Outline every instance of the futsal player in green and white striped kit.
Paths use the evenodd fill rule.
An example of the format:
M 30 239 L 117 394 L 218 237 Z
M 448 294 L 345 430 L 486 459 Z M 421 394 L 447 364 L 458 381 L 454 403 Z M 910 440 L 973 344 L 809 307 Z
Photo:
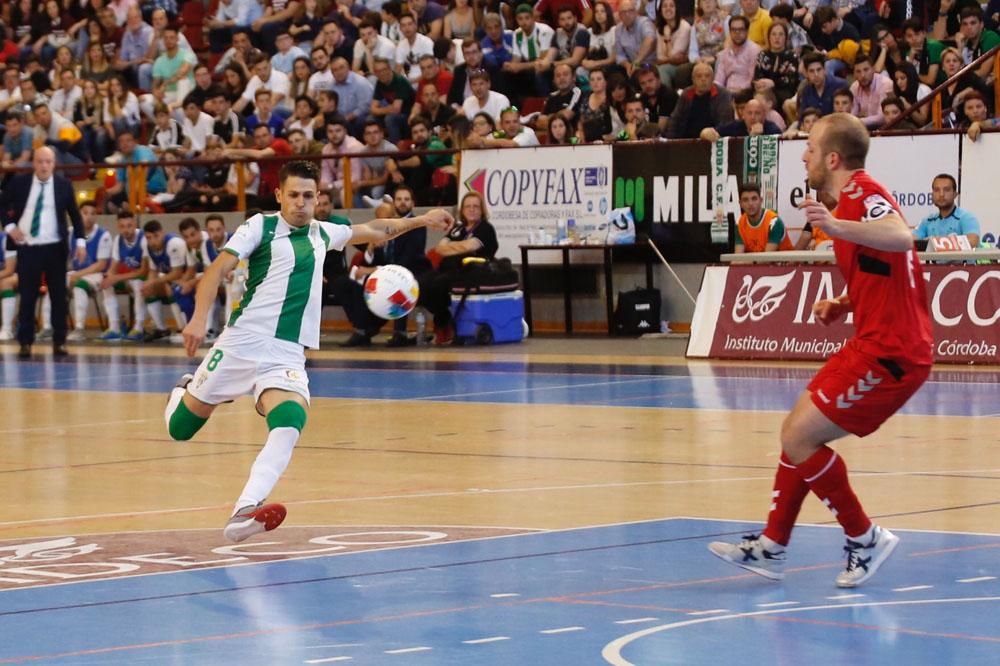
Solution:
M 306 422 L 309 397 L 304 348 L 318 348 L 322 300 L 323 261 L 328 250 L 343 250 L 347 244 L 381 243 L 420 226 L 446 231 L 454 221 L 450 214 L 438 208 L 415 218 L 374 220 L 365 224 L 343 226 L 313 219 L 320 170 L 311 162 L 290 162 L 281 168 L 276 196 L 281 208 L 278 213 L 252 216 L 233 234 L 220 254 L 207 269 L 197 287 L 195 312 L 182 333 L 188 356 L 194 356 L 205 336 L 207 315 L 218 293 L 220 281 L 242 260 L 249 261 L 245 297 L 231 315 L 226 328 L 193 375 L 184 375 L 170 396 L 164 415 L 169 433 L 174 440 L 191 440 L 218 405 L 252 392 L 258 412 L 267 418 L 269 434 L 223 533 L 230 541 L 241 541 L 254 534 L 276 528 L 287 514 L 284 505 L 263 503 L 289 462 L 295 445 Z

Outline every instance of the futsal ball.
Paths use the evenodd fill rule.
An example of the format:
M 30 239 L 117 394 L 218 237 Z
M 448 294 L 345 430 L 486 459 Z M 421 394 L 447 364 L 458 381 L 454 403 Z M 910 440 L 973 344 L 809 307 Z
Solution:
M 384 319 L 398 319 L 407 315 L 415 308 L 419 294 L 419 287 L 417 281 L 411 272 L 403 266 L 391 264 L 378 267 L 368 278 L 364 287 L 365 302 L 370 311 L 378 317 Z

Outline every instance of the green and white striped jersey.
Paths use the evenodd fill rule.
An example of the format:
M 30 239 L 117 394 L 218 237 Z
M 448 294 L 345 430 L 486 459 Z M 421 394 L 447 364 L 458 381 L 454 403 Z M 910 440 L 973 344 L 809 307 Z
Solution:
M 308 225 L 300 228 L 291 227 L 279 214 L 259 214 L 252 217 L 237 229 L 223 250 L 248 261 L 248 275 L 245 295 L 230 317 L 229 326 L 318 349 L 322 302 L 323 263 L 328 250 L 343 250 L 353 235 L 351 227 L 314 220 Z

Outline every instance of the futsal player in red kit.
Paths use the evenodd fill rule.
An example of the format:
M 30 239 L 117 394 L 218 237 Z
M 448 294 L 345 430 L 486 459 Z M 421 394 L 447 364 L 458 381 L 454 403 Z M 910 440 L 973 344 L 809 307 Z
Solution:
M 807 200 L 801 205 L 808 223 L 833 238 L 836 262 L 847 282 L 847 294 L 836 299 L 820 301 L 812 307 L 818 319 L 826 325 L 853 311 L 856 332 L 840 352 L 831 357 L 807 387 L 781 427 L 781 451 L 767 524 L 762 534 L 747 536 L 740 544 L 713 542 L 708 546 L 713 555 L 772 580 L 782 580 L 788 542 L 801 505 L 811 490 L 831 511 L 846 533 L 847 566 L 836 578 L 836 586 L 851 588 L 866 582 L 894 550 L 899 538 L 870 520 L 851 487 L 844 459 L 827 444 L 848 434 L 866 437 L 902 407 L 926 380 L 932 365 L 932 334 L 922 269 L 913 246 L 913 238 L 892 195 L 863 169 L 869 145 L 868 131 L 856 117 L 840 113 L 821 118 L 811 130 L 803 157 L 810 186 L 838 197 L 837 219 L 819 201 Z

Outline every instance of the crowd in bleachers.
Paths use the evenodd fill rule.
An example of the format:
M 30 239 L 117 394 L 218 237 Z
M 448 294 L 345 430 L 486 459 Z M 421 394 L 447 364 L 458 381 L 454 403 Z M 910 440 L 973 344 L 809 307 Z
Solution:
M 213 0 L 207 5 L 200 0 L 22 0 L 3 3 L 0 57 L 5 63 L 0 99 L 5 128 L 1 165 L 25 165 L 35 145 L 50 144 L 61 163 L 116 161 L 123 164 L 161 159 L 245 157 L 242 175 L 233 167 L 175 166 L 148 170 L 145 205 L 155 210 L 232 210 L 240 183 L 245 183 L 249 206 L 271 207 L 278 162 L 257 160 L 268 156 L 358 154 L 355 160 L 323 159 L 323 185 L 339 208 L 375 203 L 401 181 L 412 186 L 418 206 L 454 201 L 455 157 L 433 150 L 728 136 L 764 134 L 806 135 L 813 119 L 836 110 L 858 115 L 869 128 L 921 129 L 931 121 L 929 105 L 896 120 L 938 85 L 999 43 L 1000 0 L 981 5 L 975 0 L 696 0 L 597 0 L 540 0 L 534 5 L 488 0 L 408 0 Z M 945 126 L 970 128 L 971 135 L 996 124 L 991 59 L 948 86 L 942 94 Z M 128 171 L 122 167 L 101 206 L 114 213 L 128 201 Z

